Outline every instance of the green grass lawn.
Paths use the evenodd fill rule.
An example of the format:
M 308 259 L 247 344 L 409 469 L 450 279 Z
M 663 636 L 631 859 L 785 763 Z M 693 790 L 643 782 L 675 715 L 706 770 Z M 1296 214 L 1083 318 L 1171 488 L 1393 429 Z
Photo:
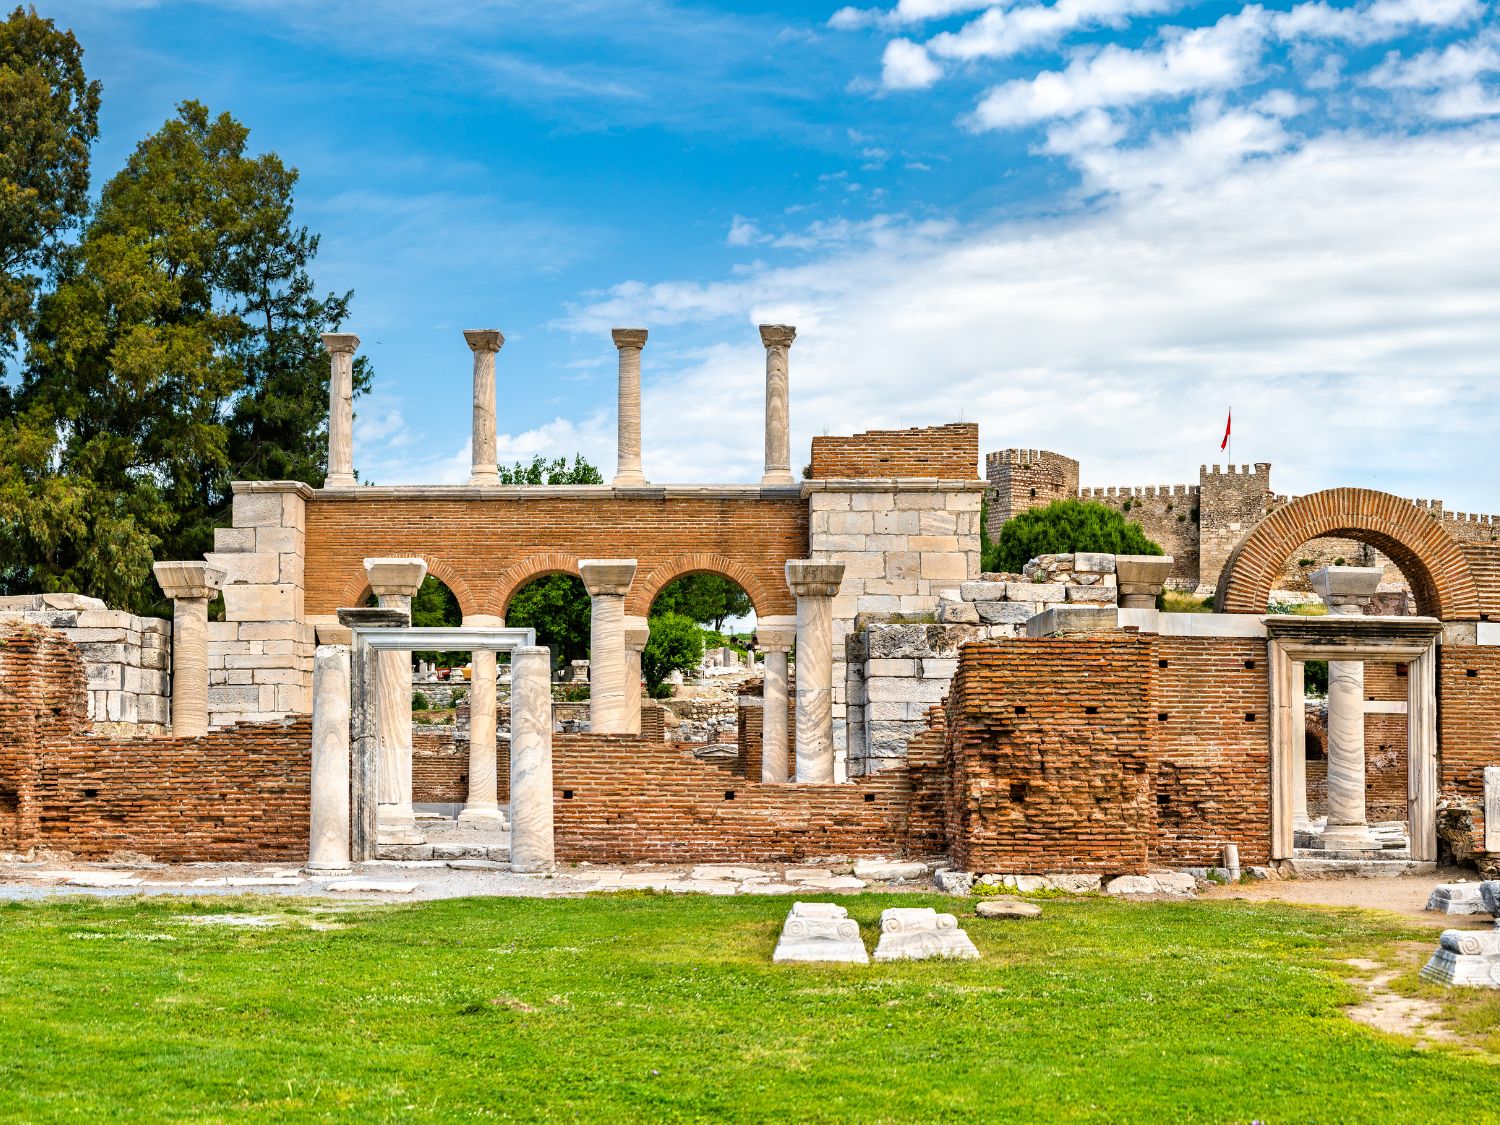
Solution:
M 1132 904 L 1108 900 L 1046 901 L 1041 921 L 964 920 L 983 961 L 835 967 L 770 965 L 787 898 L 614 896 L 569 900 L 469 899 L 391 908 L 353 908 L 289 899 L 73 901 L 0 906 L 0 1118 L 25 1120 L 458 1119 L 951 1121 L 1479 1122 L 1500 1120 L 1500 1070 L 1491 1054 L 1444 1047 L 1425 1049 L 1352 1023 L 1339 1008 L 1357 997 L 1338 958 L 1375 955 L 1404 939 L 1436 940 L 1392 916 L 1228 901 Z M 872 947 L 883 906 L 928 904 L 965 913 L 967 903 L 938 896 L 868 895 L 843 899 Z M 284 914 L 284 924 L 268 930 L 192 924 L 186 916 L 230 911 Z

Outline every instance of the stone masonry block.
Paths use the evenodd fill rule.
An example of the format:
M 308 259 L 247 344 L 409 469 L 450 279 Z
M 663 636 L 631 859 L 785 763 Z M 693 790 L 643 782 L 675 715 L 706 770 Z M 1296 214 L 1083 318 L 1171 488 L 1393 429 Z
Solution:
M 947 508 L 946 494 L 934 492 L 900 492 L 895 494 L 895 507 L 899 509 L 918 510 L 938 510 Z
M 255 552 L 232 552 L 228 553 L 210 552 L 204 558 L 211 564 L 222 567 L 227 572 L 223 584 L 273 584 L 279 581 L 279 569 L 277 555 Z
M 961 599 L 968 602 L 998 602 L 1008 600 L 1008 584 L 1001 582 L 981 581 L 974 582 L 964 582 L 959 587 Z
M 274 555 L 284 553 L 301 554 L 305 553 L 305 535 L 298 529 L 280 527 L 256 528 L 256 552 Z
M 279 527 L 283 525 L 283 504 L 281 495 L 274 493 L 241 493 L 234 496 L 232 505 L 233 523 L 236 528 Z
M 226 618 L 230 621 L 294 621 L 297 613 L 297 601 L 294 587 L 285 584 L 265 585 L 227 585 L 223 591 Z
M 886 492 L 864 492 L 851 494 L 848 498 L 853 511 L 881 511 L 894 509 L 895 505 L 894 493 Z
M 827 513 L 828 533 L 832 535 L 869 535 L 875 531 L 875 517 L 871 512 L 851 512 Z
M 912 511 L 890 509 L 873 514 L 872 532 L 885 535 L 912 535 L 919 534 L 921 530 L 920 521 L 924 513 Z
M 1113 574 L 1115 570 L 1115 561 L 1113 555 L 1108 554 L 1085 552 L 1076 552 L 1073 557 L 1073 573 L 1084 573 Z
M 1068 585 L 1067 592 L 1067 602 L 1103 605 L 1115 605 L 1117 589 L 1111 586 L 1082 586 Z
M 948 553 L 957 552 L 962 548 L 956 536 L 950 535 L 917 535 L 909 538 L 909 549 L 924 552 L 939 552 Z
M 989 624 L 1020 624 L 1028 620 L 1038 611 L 1038 607 L 1032 603 L 1018 602 L 975 602 L 974 605 L 982 622 Z
M 868 661 L 866 665 L 866 673 L 868 677 L 873 678 L 878 676 L 895 677 L 909 677 L 918 675 L 918 662 L 916 658 L 876 658 Z
M 967 560 L 964 554 L 934 552 L 921 554 L 921 577 L 926 580 L 937 581 L 964 581 L 968 576 Z
M 813 513 L 824 512 L 847 511 L 851 509 L 851 501 L 861 499 L 860 494 L 819 491 L 812 494 L 810 498 L 809 510 Z
M 1066 600 L 1065 586 L 1060 583 L 1009 582 L 1005 583 L 1007 599 L 1013 601 L 1023 601 L 1035 603 L 1052 602 L 1062 602 Z
M 217 528 L 214 532 L 214 552 L 219 553 L 234 553 L 251 552 L 255 550 L 255 534 L 253 528 Z

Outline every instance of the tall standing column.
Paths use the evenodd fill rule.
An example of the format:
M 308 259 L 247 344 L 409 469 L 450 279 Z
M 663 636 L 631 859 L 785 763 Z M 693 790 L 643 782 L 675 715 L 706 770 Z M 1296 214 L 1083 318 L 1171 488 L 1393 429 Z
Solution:
M 796 782 L 801 783 L 832 783 L 834 779 L 834 752 L 832 714 L 832 599 L 837 595 L 844 571 L 844 564 L 793 560 L 786 563 L 786 576 L 790 589 L 797 598 L 796 633 Z
M 790 468 L 789 405 L 789 349 L 796 335 L 796 327 L 784 325 L 761 325 L 759 331 L 766 350 L 765 423 L 765 455 L 763 485 L 783 485 L 796 483 Z
M 351 873 L 350 827 L 351 821 L 350 777 L 351 659 L 348 645 L 319 644 L 314 656 L 309 857 L 305 871 L 322 875 Z
M 329 409 L 327 470 L 324 488 L 352 488 L 356 486 L 353 468 L 352 426 L 353 420 L 353 358 L 360 341 L 358 335 L 343 333 L 326 333 L 321 338 L 330 358 Z
M 1293 800 L 1292 813 L 1294 825 L 1305 824 L 1309 818 L 1307 796 L 1306 763 L 1306 720 L 1305 665 L 1301 662 L 1294 662 L 1291 673 L 1292 707 L 1291 739 Z
M 590 699 L 590 731 L 595 734 L 626 734 L 626 673 L 624 600 L 634 576 L 637 564 L 635 559 L 613 560 L 584 560 L 579 563 L 580 576 L 591 598 Z
M 789 780 L 788 655 L 796 636 L 796 619 L 783 617 L 768 617 L 757 620 L 756 647 L 764 656 L 762 699 L 762 740 L 761 781 L 765 783 L 785 783 Z
M 512 653 L 510 787 L 511 809 L 510 868 L 519 873 L 549 872 L 554 866 L 552 735 L 552 707 L 550 685 L 550 650 L 544 646 L 516 648 Z
M 412 698 L 411 653 L 403 651 L 384 651 L 377 653 L 378 735 L 378 842 L 388 844 L 421 844 L 426 839 L 417 832 L 412 800 Z M 410 558 L 364 559 L 370 586 L 381 608 L 394 609 L 410 616 L 411 599 L 417 592 L 427 572 L 425 560 Z
M 173 737 L 197 737 L 207 732 L 208 721 L 207 612 L 208 603 L 222 586 L 227 573 L 224 568 L 202 562 L 158 562 L 152 568 L 162 591 L 174 602 L 172 653 L 171 724 Z
M 494 650 L 474 650 L 471 659 L 468 790 L 466 802 L 458 820 L 482 826 L 499 826 L 503 821 L 498 802 L 497 720 L 497 658 Z M 503 627 L 503 620 L 496 615 L 464 615 L 464 627 Z
M 617 328 L 612 331 L 612 337 L 619 353 L 617 471 L 612 483 L 615 487 L 643 485 L 647 483 L 642 471 L 641 454 L 641 355 L 648 333 L 646 329 Z
M 646 618 L 637 616 L 625 616 L 624 622 L 625 671 L 624 676 L 625 708 L 625 734 L 640 735 L 642 731 L 642 656 L 644 648 L 649 640 L 649 623 Z
M 473 375 L 471 465 L 470 486 L 498 485 L 495 369 L 497 354 L 504 342 L 503 334 L 497 330 L 465 330 L 463 334 L 473 354 Z
M 1329 660 L 1327 767 L 1327 820 L 1322 842 L 1325 849 L 1338 850 L 1369 849 L 1375 847 L 1366 819 L 1365 748 L 1364 732 L 1365 724 L 1363 661 Z M 1382 575 L 1380 568 L 1330 566 L 1310 574 L 1310 583 L 1328 605 L 1330 616 L 1359 616 L 1371 601 Z

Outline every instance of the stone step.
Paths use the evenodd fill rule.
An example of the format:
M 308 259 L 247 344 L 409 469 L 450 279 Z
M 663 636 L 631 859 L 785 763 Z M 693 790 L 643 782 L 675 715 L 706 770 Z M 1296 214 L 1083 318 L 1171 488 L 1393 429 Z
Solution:
M 379 845 L 375 857 L 380 860 L 439 860 L 480 859 L 509 863 L 509 846 L 489 843 L 468 843 L 446 842 L 415 845 Z
M 1298 876 L 1310 878 L 1365 877 L 1394 877 L 1416 875 L 1430 875 L 1435 873 L 1437 864 L 1433 861 L 1419 861 L 1411 859 L 1365 858 L 1342 859 L 1330 858 L 1321 853 L 1315 858 L 1298 855 L 1291 860 L 1291 866 Z

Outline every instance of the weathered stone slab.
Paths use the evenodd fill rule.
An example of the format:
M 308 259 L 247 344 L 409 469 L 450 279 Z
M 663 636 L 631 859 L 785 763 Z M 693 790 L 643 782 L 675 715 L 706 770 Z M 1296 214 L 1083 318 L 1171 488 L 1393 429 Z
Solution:
M 1032 918 L 1041 916 L 1042 908 L 1035 904 L 1012 899 L 981 900 L 975 907 L 975 914 L 980 917 L 991 918 Z
M 1467 915 L 1487 913 L 1479 893 L 1479 884 L 1461 884 L 1440 884 L 1434 887 L 1425 908 L 1426 910 L 1451 915 Z
M 938 889 L 944 893 L 952 895 L 966 896 L 971 893 L 977 877 L 972 873 L 944 869 L 935 873 L 934 882 Z
M 1037 604 L 1028 602 L 1019 602 L 984 601 L 972 603 L 982 622 L 989 624 L 1023 624 L 1037 613 Z
M 1196 894 L 1196 881 L 1192 875 L 1184 873 L 1159 873 L 1155 875 L 1128 875 L 1115 878 L 1104 887 L 1105 893 L 1113 895 L 1152 894 L 1166 894 L 1188 896 Z
M 795 902 L 788 915 L 773 956 L 774 963 L 805 962 L 837 962 L 867 964 L 870 959 L 860 937 L 858 924 L 847 916 L 847 909 L 836 904 Z
M 1053 890 L 1071 893 L 1093 893 L 1101 890 L 1102 880 L 1100 875 L 1084 874 L 1054 874 L 1050 875 L 993 875 L 986 877 L 983 881 L 1013 888 L 1024 893 L 1046 890 Z
M 873 960 L 884 961 L 939 958 L 946 959 L 979 959 L 980 953 L 951 914 L 940 914 L 931 908 L 891 908 L 883 911 L 881 919 L 881 936 Z
M 353 892 L 365 892 L 399 894 L 409 894 L 416 890 L 420 884 L 413 882 L 400 882 L 355 877 L 355 878 L 332 880 L 325 885 L 328 891 Z
M 686 879 L 667 882 L 665 889 L 669 892 L 684 894 L 733 895 L 737 892 L 738 886 L 736 882 L 724 880 L 698 880 Z
M 834 876 L 828 877 L 798 880 L 806 890 L 813 891 L 849 892 L 861 890 L 867 885 L 863 880 L 850 876 Z
M 769 871 L 745 867 L 724 865 L 699 865 L 694 868 L 689 878 L 693 880 L 731 880 L 740 881 L 769 877 Z
M 1451 986 L 1462 986 L 1500 988 L 1500 931 L 1445 930 L 1441 935 L 1438 949 L 1420 973 L 1423 979 Z
M 908 862 L 877 860 L 861 860 L 854 863 L 854 877 L 867 880 L 890 881 L 925 879 L 929 873 L 926 864 L 919 862 Z

